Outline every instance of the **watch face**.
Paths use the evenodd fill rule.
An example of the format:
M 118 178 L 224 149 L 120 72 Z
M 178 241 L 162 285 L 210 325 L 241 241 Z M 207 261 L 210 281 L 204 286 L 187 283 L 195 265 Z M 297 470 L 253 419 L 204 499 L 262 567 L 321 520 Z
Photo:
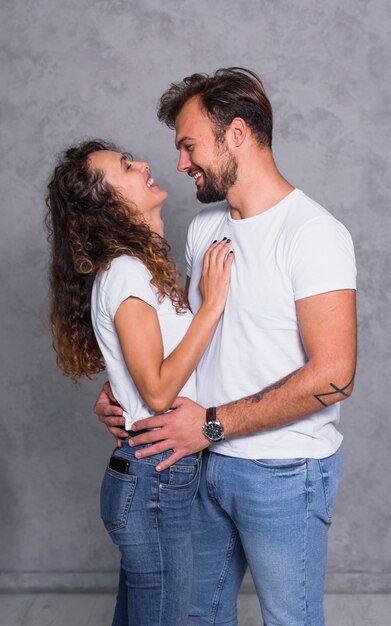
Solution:
M 211 421 L 204 424 L 203 430 L 204 434 L 210 441 L 215 442 L 222 440 L 224 436 L 224 431 L 222 426 L 219 422 L 215 421 Z

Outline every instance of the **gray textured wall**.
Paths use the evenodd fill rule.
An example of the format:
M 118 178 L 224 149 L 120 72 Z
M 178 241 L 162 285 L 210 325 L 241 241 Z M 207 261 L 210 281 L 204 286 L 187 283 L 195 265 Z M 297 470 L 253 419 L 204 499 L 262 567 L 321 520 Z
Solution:
M 84 383 L 77 389 L 56 370 L 47 327 L 47 249 L 42 224 L 44 187 L 56 152 L 83 136 L 115 139 L 140 157 L 150 157 L 154 175 L 171 193 L 166 212 L 166 232 L 178 259 L 182 258 L 187 225 L 196 209 L 193 183 L 176 172 L 176 153 L 171 132 L 158 124 L 154 113 L 158 97 L 168 84 L 194 71 L 210 71 L 220 66 L 245 65 L 261 73 L 275 108 L 275 155 L 286 178 L 323 204 L 348 226 L 355 240 L 359 271 L 360 359 L 355 396 L 343 405 L 345 474 L 331 535 L 328 588 L 337 591 L 391 591 L 391 538 L 389 441 L 391 430 L 389 416 L 390 330 L 390 225 L 389 208 L 390 152 L 390 23 L 386 0 L 261 1 L 187 0 L 133 2 L 129 0 L 1 0 L 1 34 L 1 237 L 0 268 L 2 284 L 1 445 L 1 588 L 103 588 L 113 584 L 118 557 L 102 527 L 98 514 L 98 493 L 104 465 L 113 443 L 90 410 L 100 383 Z

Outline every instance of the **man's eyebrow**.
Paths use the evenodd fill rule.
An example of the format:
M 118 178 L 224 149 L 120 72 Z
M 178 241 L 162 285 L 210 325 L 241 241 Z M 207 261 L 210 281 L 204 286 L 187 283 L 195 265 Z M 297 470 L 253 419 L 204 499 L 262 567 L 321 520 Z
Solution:
M 195 138 L 188 136 L 184 136 L 177 142 L 175 142 L 176 147 L 179 151 L 179 149 L 183 143 L 184 142 L 190 140 L 194 141 Z

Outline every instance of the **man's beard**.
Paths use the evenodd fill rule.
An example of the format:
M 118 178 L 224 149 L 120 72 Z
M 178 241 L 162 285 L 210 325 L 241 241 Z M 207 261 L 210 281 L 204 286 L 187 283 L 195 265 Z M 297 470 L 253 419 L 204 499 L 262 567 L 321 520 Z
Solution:
M 216 159 L 218 161 L 216 169 L 208 168 L 203 170 L 204 185 L 197 189 L 197 197 L 200 202 L 207 203 L 219 202 L 225 200 L 229 190 L 235 183 L 237 179 L 237 174 L 238 166 L 237 161 L 227 147 L 224 147 Z

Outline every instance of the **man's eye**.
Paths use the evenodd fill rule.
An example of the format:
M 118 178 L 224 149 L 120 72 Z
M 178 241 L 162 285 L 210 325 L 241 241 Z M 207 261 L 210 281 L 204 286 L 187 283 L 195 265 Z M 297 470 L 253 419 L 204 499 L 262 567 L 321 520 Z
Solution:
M 191 151 L 193 148 L 193 144 L 189 144 L 191 145 L 186 145 L 185 148 L 187 151 Z

